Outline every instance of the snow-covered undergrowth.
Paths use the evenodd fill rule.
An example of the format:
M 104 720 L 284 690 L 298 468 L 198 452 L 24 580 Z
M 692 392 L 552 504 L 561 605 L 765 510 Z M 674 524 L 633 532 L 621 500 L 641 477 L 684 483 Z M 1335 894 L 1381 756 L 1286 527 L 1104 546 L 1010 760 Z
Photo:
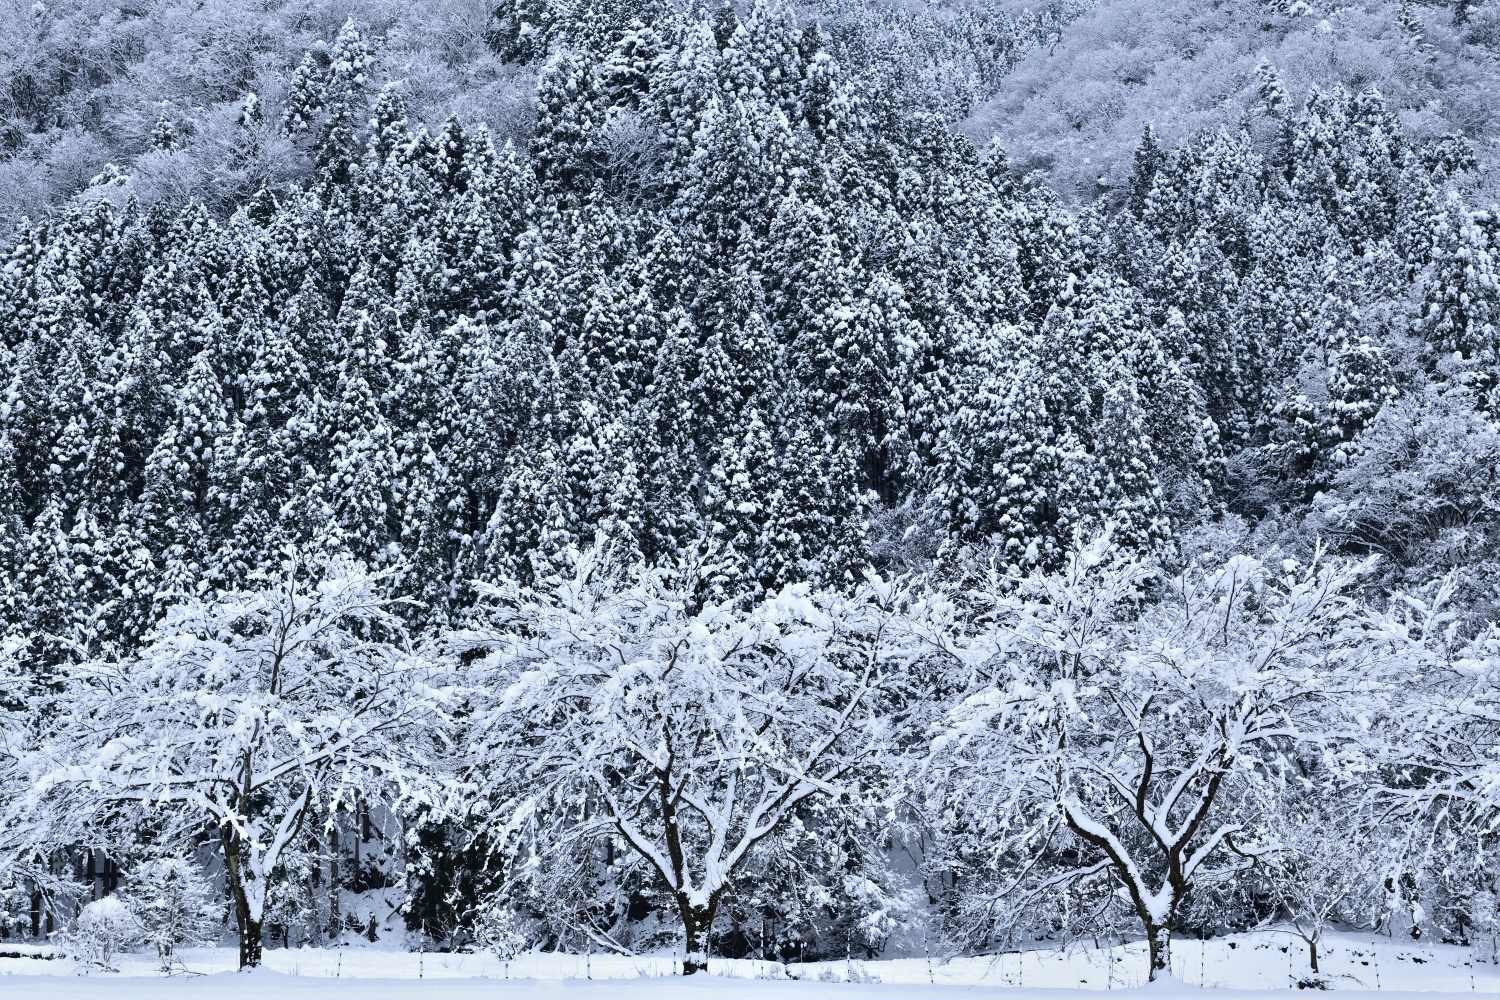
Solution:
M 233 976 L 237 956 L 233 948 L 184 949 L 181 956 L 190 974 L 161 978 L 153 953 L 117 955 L 118 974 L 80 977 L 71 961 L 40 958 L 48 949 L 23 945 L 4 947 L 5 954 L 36 953 L 38 958 L 0 958 L 0 976 L 23 977 L 0 985 L 0 993 L 18 996 L 33 985 L 50 1000 L 66 997 L 281 996 L 290 993 L 334 994 L 345 990 L 362 998 L 425 996 L 429 994 L 538 995 L 562 988 L 614 998 L 665 993 L 684 996 L 751 997 L 953 996 L 953 988 L 1004 990 L 1005 997 L 1021 997 L 1034 990 L 1090 992 L 1142 986 L 1146 965 L 1144 946 L 1136 943 L 1108 949 L 1076 948 L 950 959 L 917 957 L 875 961 L 844 961 L 783 965 L 774 962 L 711 959 L 709 976 L 670 979 L 681 966 L 674 956 L 571 955 L 535 953 L 516 957 L 506 973 L 494 955 L 405 952 L 376 947 L 333 949 L 267 949 L 262 972 Z M 1330 934 L 1325 943 L 1318 979 L 1331 990 L 1392 994 L 1500 995 L 1500 965 L 1473 960 L 1470 949 L 1356 934 Z M 1156 995 L 1203 994 L 1228 997 L 1236 991 L 1293 989 L 1312 978 L 1300 942 L 1279 933 L 1255 933 L 1201 941 L 1181 940 L 1174 947 L 1173 977 L 1151 988 Z

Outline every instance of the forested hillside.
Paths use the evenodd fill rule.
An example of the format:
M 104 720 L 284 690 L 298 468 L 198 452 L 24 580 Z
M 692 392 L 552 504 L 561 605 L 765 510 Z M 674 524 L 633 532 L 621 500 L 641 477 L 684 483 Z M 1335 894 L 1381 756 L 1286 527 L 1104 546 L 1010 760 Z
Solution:
M 911 946 L 910 927 L 962 949 L 1124 930 L 1147 939 L 1153 974 L 1168 969 L 1171 937 L 1295 919 L 1313 947 L 1327 924 L 1378 925 L 1470 944 L 1493 935 L 1500 700 L 1500 218 L 1490 205 L 1489 11 L 1350 3 L 1303 28 L 1308 4 L 1194 4 L 1217 76 L 1149 55 L 1145 39 L 1173 5 L 914 6 L 859 0 L 686 9 L 665 3 L 453 2 L 415 16 L 363 3 L 7 9 L 9 52 L 7 192 L 18 212 L 0 273 L 0 873 L 16 932 L 38 933 L 83 846 L 129 866 L 160 856 L 203 859 L 232 901 L 243 965 L 259 965 L 262 945 L 379 936 L 387 921 L 449 946 L 477 934 L 551 947 L 644 950 L 683 942 L 690 972 L 705 954 L 827 956 Z M 1415 79 L 1395 47 L 1373 71 L 1317 62 L 1326 30 L 1404 39 L 1433 70 Z M 1144 14 L 1138 34 L 1098 45 L 1124 6 Z M 1061 87 L 1093 110 L 1060 128 Z M 1215 99 L 1167 96 L 1186 75 Z
M 1261 143 L 1275 141 L 1274 124 L 1258 113 L 1262 66 L 1274 66 L 1289 93 L 1299 100 L 1313 89 L 1379 90 L 1407 136 L 1420 143 L 1460 134 L 1472 142 L 1483 164 L 1481 181 L 1493 195 L 1497 137 L 1496 96 L 1500 91 L 1500 9 L 1493 4 L 1411 0 L 1304 2 L 1298 0 L 1132 3 L 1127 0 L 1099 0 L 1051 44 L 1027 54 L 989 99 L 979 103 L 966 130 L 983 138 L 998 134 L 1019 163 L 1042 170 L 1067 196 L 1085 201 L 1100 197 L 1118 202 L 1128 183 L 1131 153 L 1145 124 L 1154 124 L 1171 145 L 1223 124 L 1245 129 Z
M 351 17 L 381 46 L 379 79 L 399 83 L 413 121 L 435 132 L 449 113 L 488 127 L 498 143 L 510 138 L 524 146 L 534 118 L 537 70 L 554 41 L 574 42 L 567 25 L 558 26 L 548 3 L 507 4 L 497 19 L 494 0 L 438 0 L 420 5 L 381 0 L 76 0 L 30 3 L 15 0 L 0 7 L 0 35 L 9 41 L 0 60 L 0 229 L 8 233 L 21 216 L 39 216 L 60 200 L 138 197 L 143 203 L 200 201 L 226 212 L 262 187 L 281 187 L 305 180 L 313 166 L 308 149 L 273 129 L 249 150 L 236 130 L 243 101 L 250 94 L 278 115 L 289 99 L 295 71 L 305 59 L 313 67 L 327 63 L 338 28 Z M 1029 10 L 1023 5 L 928 7 L 856 0 L 818 0 L 805 11 L 819 21 L 842 58 L 859 62 L 913 99 L 958 116 L 992 93 L 1015 60 L 1042 41 L 1051 42 L 1083 6 L 1071 0 Z M 634 17 L 649 23 L 659 12 L 684 6 L 672 0 L 658 6 L 583 4 L 581 13 L 563 17 L 590 32 L 618 30 Z M 576 39 L 593 49 L 600 40 Z

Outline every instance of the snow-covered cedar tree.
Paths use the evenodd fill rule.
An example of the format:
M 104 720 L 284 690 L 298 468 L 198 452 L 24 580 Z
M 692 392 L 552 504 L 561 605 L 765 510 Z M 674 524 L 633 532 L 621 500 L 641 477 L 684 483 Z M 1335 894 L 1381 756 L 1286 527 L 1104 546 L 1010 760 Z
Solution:
M 83 971 L 93 970 L 115 971 L 112 963 L 117 952 L 129 947 L 140 940 L 142 927 L 136 917 L 116 893 L 85 904 L 79 911 L 71 926 L 62 936 L 64 947 Z
M 439 773 L 438 758 L 445 741 L 447 694 L 431 664 L 411 651 L 394 599 L 381 592 L 386 578 L 343 559 L 309 562 L 289 556 L 278 578 L 263 580 L 261 589 L 220 593 L 172 607 L 138 654 L 118 661 L 89 662 L 72 669 L 39 752 L 31 808 L 46 815 L 93 800 L 100 810 L 136 810 L 141 824 L 154 826 L 160 844 L 188 846 L 206 827 L 217 835 L 237 925 L 241 968 L 260 964 L 267 900 L 278 892 L 283 856 L 305 826 L 361 799 L 399 809 L 415 801 L 430 801 Z
M 212 887 L 200 866 L 191 861 L 179 858 L 164 857 L 150 859 L 130 868 L 125 891 L 120 895 L 139 924 L 141 939 L 155 948 L 164 971 L 170 971 L 177 961 L 176 948 L 181 945 L 201 944 L 215 939 L 226 915 L 223 895 Z
M 526 853 L 546 855 L 609 839 L 639 859 L 679 913 L 685 938 L 684 975 L 703 971 L 719 906 L 761 846 L 806 804 L 816 801 L 823 810 L 858 809 L 862 786 L 881 769 L 892 737 L 884 709 L 914 648 L 899 625 L 906 592 L 872 578 L 849 597 L 793 586 L 751 605 L 697 603 L 694 579 L 649 569 L 616 583 L 593 551 L 575 557 L 571 572 L 548 588 L 485 584 L 477 626 L 456 636 L 462 647 L 484 653 L 473 668 L 472 782 L 490 819 Z
M 529 923 L 502 894 L 497 894 L 484 902 L 476 912 L 471 930 L 476 946 L 493 955 L 501 964 L 508 979 L 510 963 L 532 945 L 532 929 Z
M 987 840 L 992 858 L 1014 860 L 983 907 L 999 921 L 1018 921 L 1048 903 L 1100 883 L 1120 888 L 1146 936 L 1153 980 L 1169 970 L 1171 940 L 1187 896 L 1200 884 L 1231 878 L 1261 850 L 1267 830 L 1257 829 L 1243 806 L 1291 748 L 1314 752 L 1340 729 L 1335 720 L 1368 685 L 1365 613 L 1348 594 L 1363 565 L 1320 558 L 1307 565 L 1234 557 L 1220 565 L 1192 565 L 1178 577 L 1155 584 L 1153 567 L 1121 555 L 1106 536 L 1074 550 L 1062 572 L 1029 577 L 1017 588 L 969 595 L 984 608 L 975 626 L 960 629 L 947 644 L 958 665 L 971 674 L 971 689 L 951 710 L 934 743 L 929 785 L 939 811 L 961 816 Z

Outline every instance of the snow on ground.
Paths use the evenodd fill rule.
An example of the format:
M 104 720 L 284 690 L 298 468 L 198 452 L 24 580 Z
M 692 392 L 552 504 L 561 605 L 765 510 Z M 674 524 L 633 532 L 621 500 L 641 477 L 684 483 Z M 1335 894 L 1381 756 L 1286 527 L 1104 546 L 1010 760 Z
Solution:
M 715 960 L 708 977 L 671 978 L 677 966 L 672 956 L 584 956 L 537 954 L 520 957 L 506 968 L 490 955 L 424 954 L 369 947 L 267 950 L 265 969 L 250 975 L 234 974 L 235 951 L 230 948 L 194 949 L 182 953 L 190 974 L 161 978 L 150 954 L 126 955 L 117 960 L 121 973 L 80 977 L 67 959 L 0 957 L 0 989 L 0 996 L 40 996 L 48 1000 L 140 1000 L 160 998 L 251 1000 L 320 996 L 389 1000 L 430 997 L 567 997 L 579 1000 L 682 1000 L 811 1000 L 824 997 L 864 1000 L 946 1000 L 969 996 L 1000 996 L 1012 1000 L 1035 996 L 1055 1000 L 1141 985 L 1146 960 L 1140 944 L 1102 950 L 1078 948 L 949 960 L 921 958 L 783 965 L 767 962 Z M 1383 997 L 1500 996 L 1500 966 L 1472 961 L 1468 949 L 1338 933 L 1323 944 L 1323 977 L 1331 988 Z M 1265 996 L 1251 991 L 1285 990 L 1309 974 L 1303 943 L 1284 934 L 1259 933 L 1212 940 L 1174 942 L 1175 982 L 1152 989 L 1152 996 Z M 46 954 L 47 948 L 0 944 L 0 952 Z
M 277 1000 L 324 998 L 356 1000 L 479 1000 L 486 997 L 501 1000 L 601 1000 L 950 1000 L 991 997 L 1007 1000 L 1062 1000 L 1089 995 L 1070 991 L 1018 988 L 1011 990 L 978 987 L 908 986 L 864 983 L 834 984 L 799 982 L 761 982 L 698 976 L 688 980 L 541 981 L 445 980 L 419 982 L 414 980 L 336 980 L 300 979 L 269 972 L 244 976 L 226 974 L 171 981 L 79 979 L 65 981 L 61 989 L 48 993 L 45 1000 Z M 1267 1000 L 1265 992 L 1235 991 L 1207 994 L 1195 987 L 1172 983 L 1159 989 L 1131 992 L 1160 1000 L 1212 996 L 1217 1000 Z M 1470 992 L 1445 994 L 1388 992 L 1354 995 L 1375 1000 L 1456 1000 L 1473 996 Z M 18 982 L 23 988 L 43 981 Z

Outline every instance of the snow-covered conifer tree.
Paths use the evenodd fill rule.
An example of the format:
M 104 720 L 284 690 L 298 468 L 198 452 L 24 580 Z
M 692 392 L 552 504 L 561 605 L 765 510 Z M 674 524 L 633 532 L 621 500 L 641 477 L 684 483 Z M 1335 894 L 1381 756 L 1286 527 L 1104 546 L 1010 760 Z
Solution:
M 125 904 L 141 928 L 141 937 L 155 949 L 163 970 L 170 970 L 177 960 L 176 949 L 183 945 L 194 945 L 210 941 L 216 936 L 225 915 L 223 896 L 218 894 L 197 864 L 180 858 L 162 857 L 148 860 L 131 868 L 124 897 Z

